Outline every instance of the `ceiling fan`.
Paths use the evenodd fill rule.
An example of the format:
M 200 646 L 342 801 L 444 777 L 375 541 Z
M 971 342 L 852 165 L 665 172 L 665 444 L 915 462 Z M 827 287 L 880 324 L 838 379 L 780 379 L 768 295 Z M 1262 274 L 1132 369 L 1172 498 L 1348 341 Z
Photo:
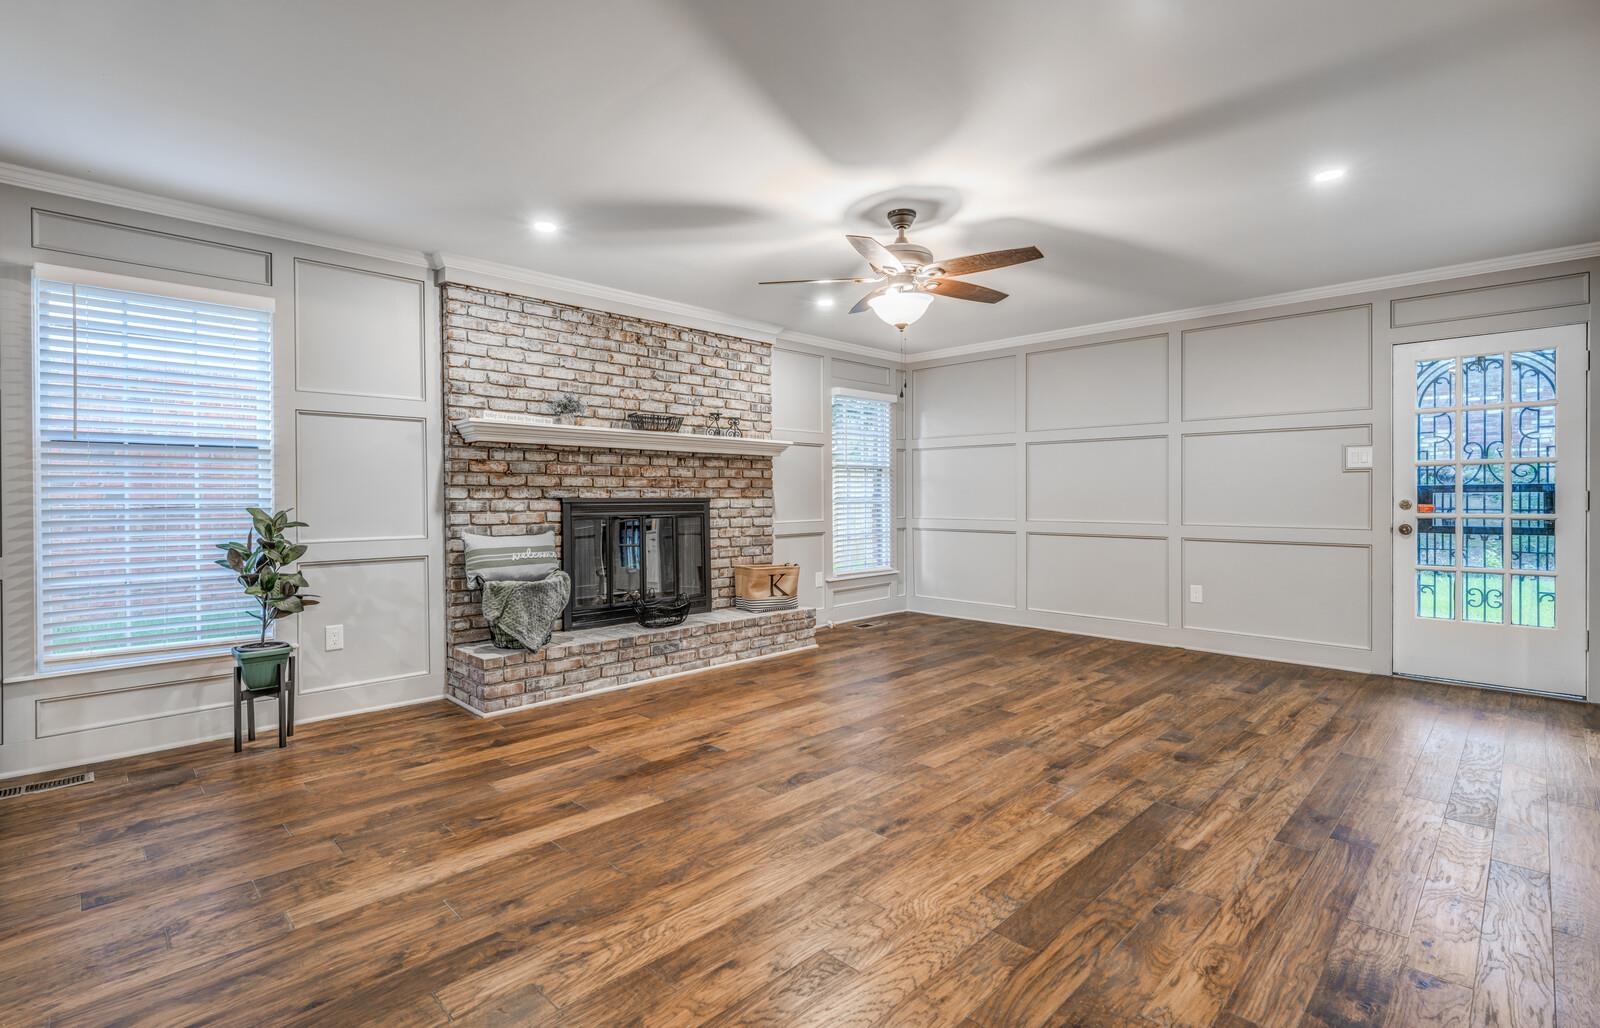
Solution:
M 883 283 L 858 301 L 850 310 L 852 314 L 871 309 L 885 322 L 901 330 L 921 317 L 935 296 L 995 304 L 1008 294 L 956 278 L 1039 259 L 1043 256 L 1037 247 L 1006 249 L 936 261 L 928 248 L 908 241 L 906 233 L 916 218 L 916 210 L 901 208 L 887 212 L 887 221 L 898 233 L 894 241 L 885 245 L 871 236 L 847 235 L 847 240 L 865 258 L 875 274 L 867 277 L 768 281 L 757 284 Z

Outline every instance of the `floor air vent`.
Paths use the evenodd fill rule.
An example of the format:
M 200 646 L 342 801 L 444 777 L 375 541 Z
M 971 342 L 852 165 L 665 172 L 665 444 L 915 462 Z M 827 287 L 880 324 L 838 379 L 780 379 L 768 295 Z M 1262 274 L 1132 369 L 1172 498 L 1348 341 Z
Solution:
M 857 629 L 868 629 L 877 627 L 877 623 L 872 621 L 856 622 L 853 627 Z
M 29 784 L 0 787 L 0 800 L 49 791 L 94 781 L 95 777 L 93 772 L 85 772 L 57 779 L 35 782 Z

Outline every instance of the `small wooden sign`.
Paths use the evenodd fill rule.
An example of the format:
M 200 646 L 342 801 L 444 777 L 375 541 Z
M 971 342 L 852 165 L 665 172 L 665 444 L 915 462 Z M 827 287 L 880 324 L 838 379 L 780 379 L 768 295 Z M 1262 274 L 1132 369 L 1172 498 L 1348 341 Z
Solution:
M 781 599 L 798 595 L 800 569 L 798 564 L 734 564 L 736 597 L 749 600 Z

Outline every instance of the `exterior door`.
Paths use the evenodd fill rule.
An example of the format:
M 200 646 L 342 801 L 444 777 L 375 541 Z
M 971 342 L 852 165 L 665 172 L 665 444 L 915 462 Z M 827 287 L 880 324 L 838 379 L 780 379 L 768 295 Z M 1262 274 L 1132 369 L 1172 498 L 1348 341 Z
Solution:
M 1586 398 L 1588 357 L 1585 325 L 1406 344 L 1394 348 L 1394 657 L 1396 674 L 1571 696 L 1584 695 L 1587 641 L 1586 518 L 1588 503 Z

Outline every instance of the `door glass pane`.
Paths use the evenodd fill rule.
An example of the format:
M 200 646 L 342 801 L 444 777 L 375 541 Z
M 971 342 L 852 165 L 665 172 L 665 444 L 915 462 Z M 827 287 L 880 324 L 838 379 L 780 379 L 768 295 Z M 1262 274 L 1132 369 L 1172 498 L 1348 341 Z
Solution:
M 1455 360 L 1447 359 L 1416 361 L 1417 408 L 1424 409 L 1454 406 Z
M 1419 566 L 1454 567 L 1456 548 L 1456 521 L 1452 519 L 1419 518 L 1417 525 L 1417 557 L 1416 562 Z
M 1469 406 L 1504 403 L 1504 361 L 1502 355 L 1492 354 L 1466 358 L 1462 361 L 1465 381 L 1465 404 Z
M 1462 469 L 1462 493 L 1465 511 L 1471 513 L 1504 513 L 1504 464 L 1466 464 Z
M 1417 460 L 1455 460 L 1454 415 L 1448 412 L 1436 414 L 1418 414 L 1417 419 Z
M 1512 457 L 1517 458 L 1548 459 L 1555 456 L 1555 408 L 1550 406 L 1516 408 L 1512 412 Z
M 1531 514 L 1544 513 L 1555 514 L 1555 480 L 1556 465 L 1552 463 L 1520 463 L 1511 465 L 1512 493 L 1512 512 Z
M 1463 577 L 1463 620 L 1468 622 L 1487 623 L 1501 623 L 1503 619 L 1503 576 L 1497 574 L 1465 573 Z
M 1532 520 L 1517 519 L 1511 522 L 1512 565 L 1513 569 L 1555 571 L 1555 531 L 1556 521 L 1552 519 Z
M 1556 396 L 1555 369 L 1555 351 L 1551 349 L 1512 353 L 1512 401 L 1519 403 L 1528 403 L 1554 400 Z
M 1504 456 L 1503 425 L 1504 411 L 1499 409 L 1465 411 L 1462 415 L 1464 428 L 1461 458 L 1467 460 L 1491 459 Z
M 1419 465 L 1417 469 L 1417 509 L 1419 513 L 1441 512 L 1446 513 L 1454 512 L 1457 507 L 1454 488 L 1456 468 L 1452 465 Z
M 1447 620 L 1454 620 L 1454 574 L 1450 572 L 1420 571 L 1416 574 L 1417 584 L 1417 616 L 1421 618 Z
M 1462 562 L 1463 567 L 1499 569 L 1503 567 L 1503 520 L 1497 519 L 1467 519 L 1463 521 Z
M 1548 576 L 1516 575 L 1512 577 L 1511 618 L 1512 624 L 1523 627 L 1556 628 L 1555 608 L 1556 590 L 1556 578 Z

